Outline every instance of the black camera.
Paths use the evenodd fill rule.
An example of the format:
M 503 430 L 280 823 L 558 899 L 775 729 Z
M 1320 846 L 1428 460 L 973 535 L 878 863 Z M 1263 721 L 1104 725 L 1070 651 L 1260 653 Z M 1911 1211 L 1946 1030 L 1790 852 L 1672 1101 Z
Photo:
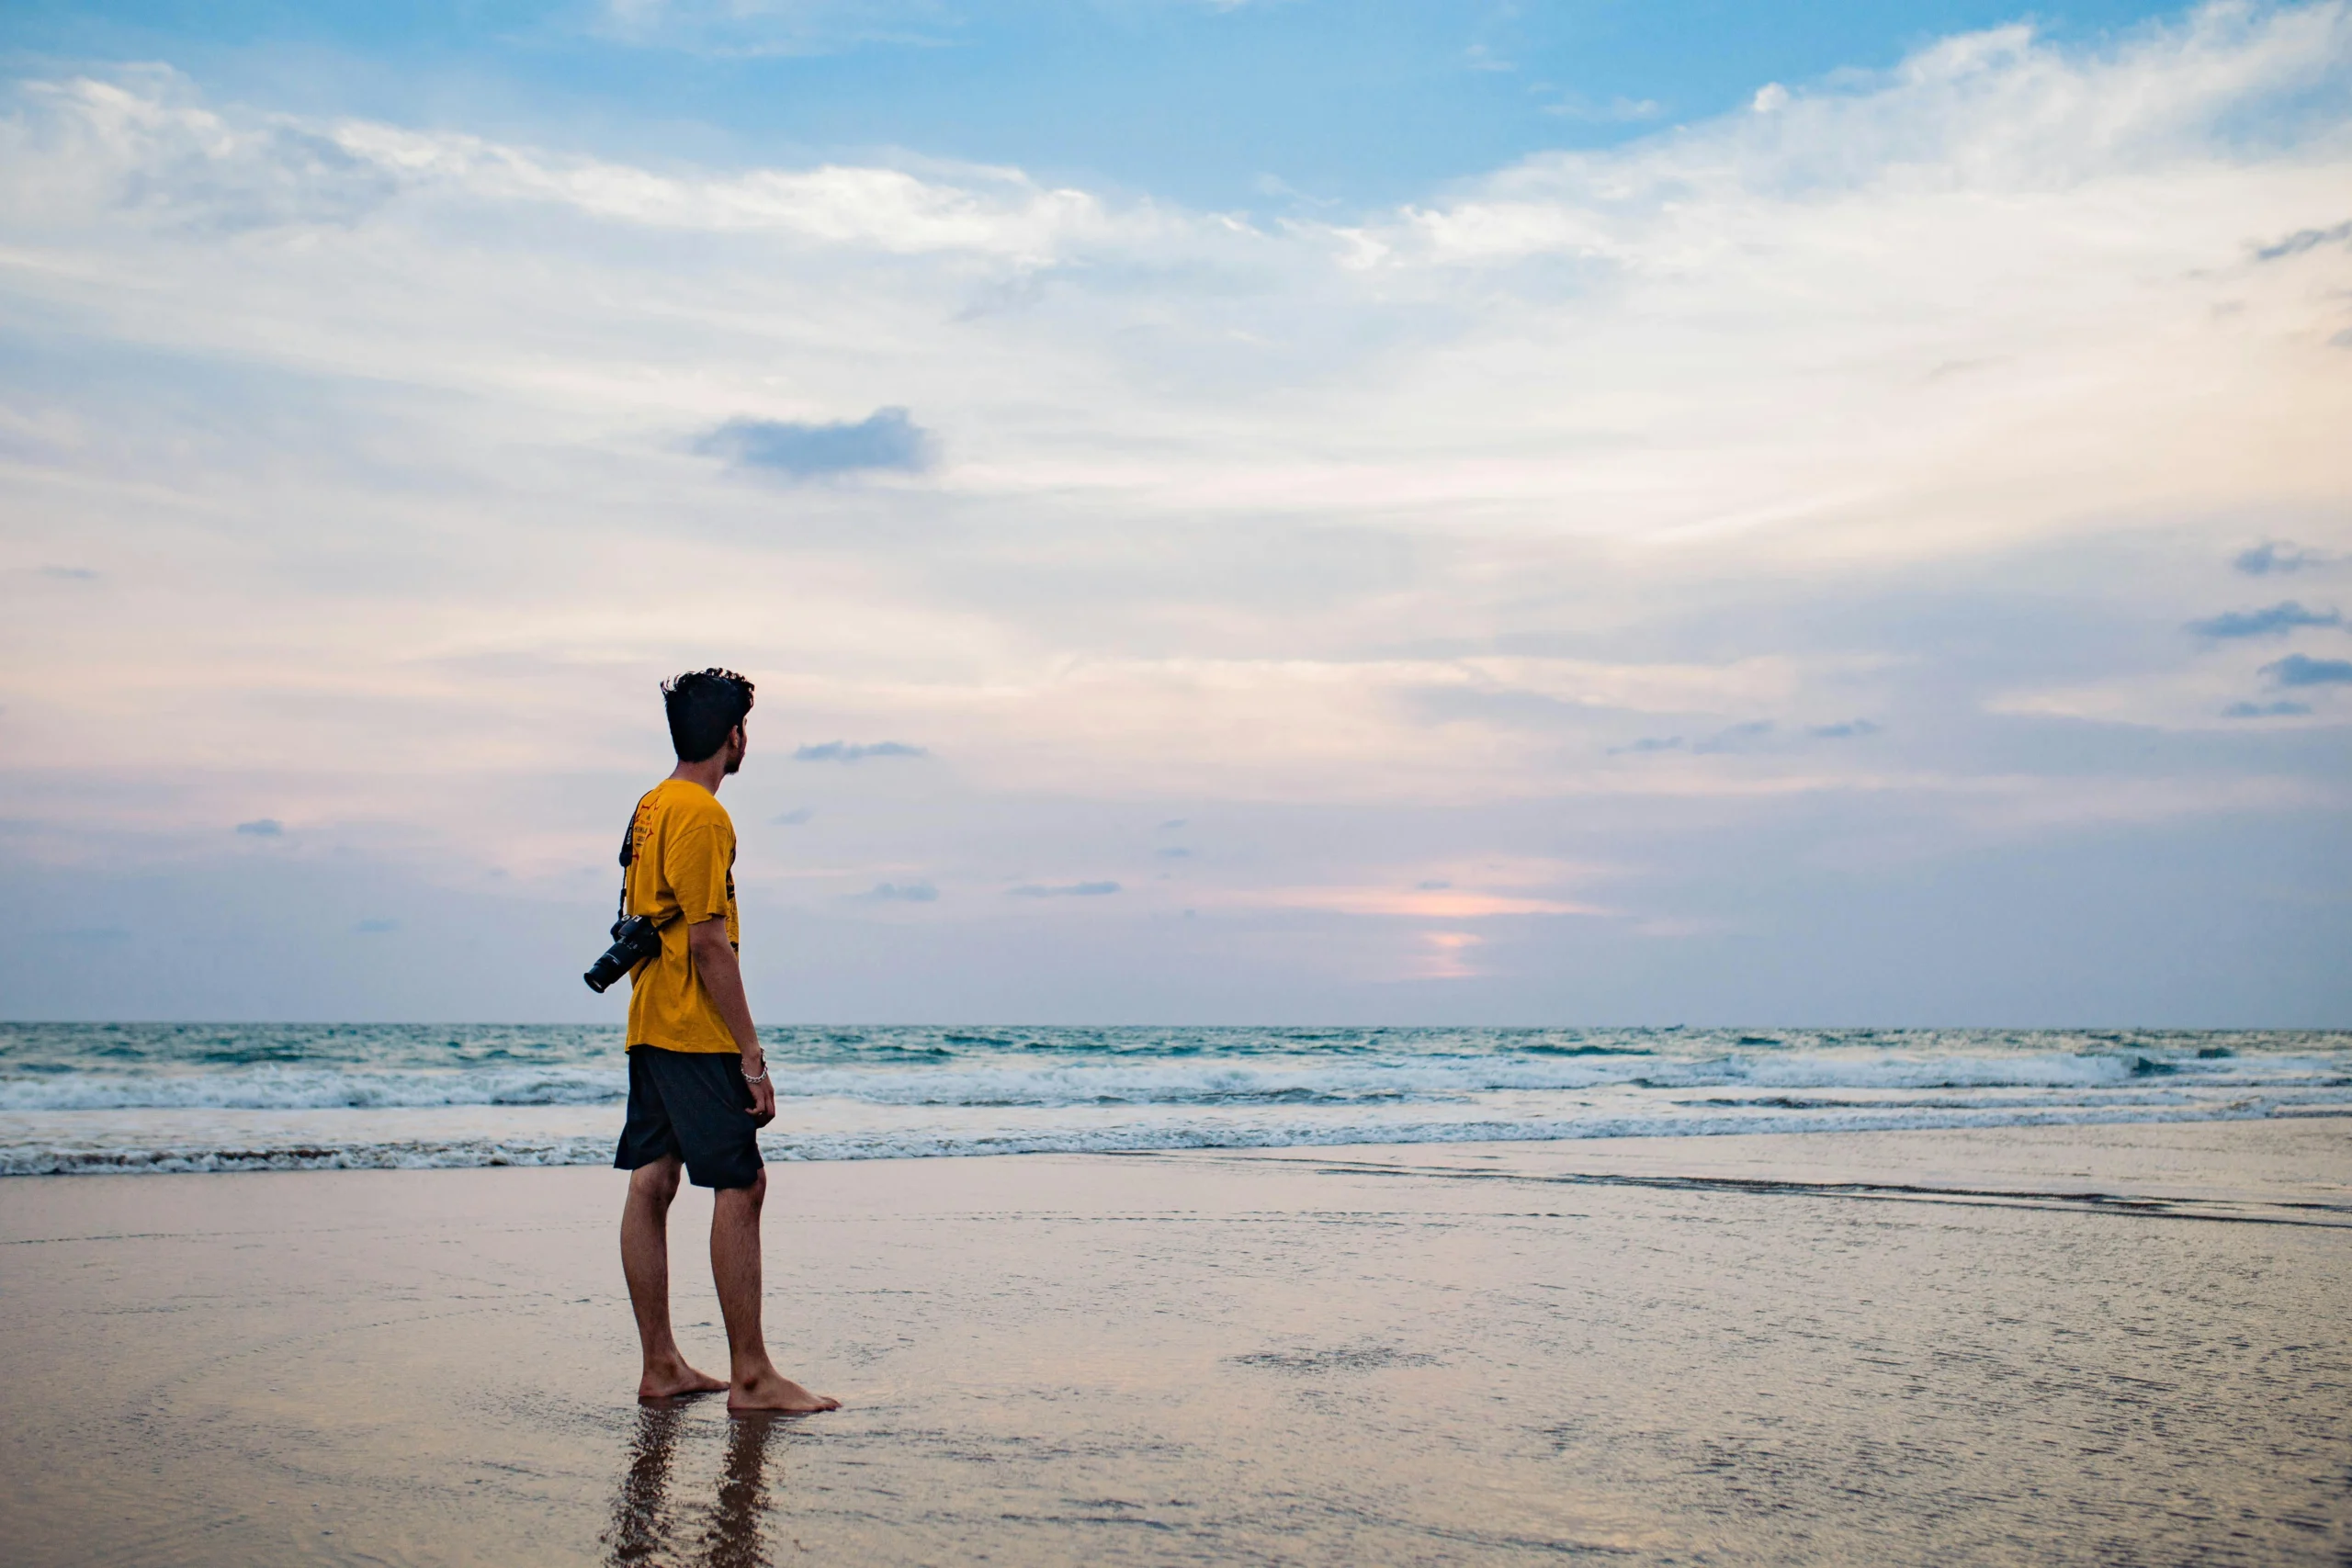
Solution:
M 660 928 L 649 916 L 629 916 L 617 920 L 611 929 L 613 943 L 582 976 L 590 989 L 600 994 L 628 973 L 640 962 L 660 956 L 662 949 Z

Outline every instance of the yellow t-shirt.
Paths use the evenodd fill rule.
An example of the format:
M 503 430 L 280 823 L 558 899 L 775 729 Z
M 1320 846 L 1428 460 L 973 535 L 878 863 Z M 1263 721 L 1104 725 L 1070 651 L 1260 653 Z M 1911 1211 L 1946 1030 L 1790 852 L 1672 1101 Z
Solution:
M 688 927 L 722 917 L 730 945 L 740 942 L 740 930 L 731 869 L 737 843 L 730 818 L 710 792 L 689 781 L 669 779 L 644 796 L 631 825 L 631 862 L 626 880 L 628 911 L 661 921 L 662 955 L 641 962 L 633 972 L 627 1043 L 686 1053 L 736 1053 L 741 1049 L 704 985 L 689 951 Z

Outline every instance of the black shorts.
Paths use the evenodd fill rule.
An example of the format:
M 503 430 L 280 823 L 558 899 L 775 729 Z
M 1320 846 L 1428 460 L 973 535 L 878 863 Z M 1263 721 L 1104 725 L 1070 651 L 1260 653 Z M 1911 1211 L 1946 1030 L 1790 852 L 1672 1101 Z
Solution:
M 734 1053 L 681 1053 L 639 1043 L 628 1050 L 629 1089 L 627 1119 L 614 1163 L 617 1168 L 633 1170 L 665 1157 L 682 1156 L 691 1183 L 715 1189 L 748 1188 L 756 1182 L 763 1165 L 757 1146 L 752 1089 L 741 1077 L 741 1057 Z

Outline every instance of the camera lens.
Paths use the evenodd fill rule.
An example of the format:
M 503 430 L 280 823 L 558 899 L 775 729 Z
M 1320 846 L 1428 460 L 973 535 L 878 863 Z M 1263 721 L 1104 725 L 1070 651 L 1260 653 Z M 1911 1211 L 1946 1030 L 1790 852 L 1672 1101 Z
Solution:
M 628 969 L 629 963 L 609 949 L 582 976 L 591 990 L 602 994 Z

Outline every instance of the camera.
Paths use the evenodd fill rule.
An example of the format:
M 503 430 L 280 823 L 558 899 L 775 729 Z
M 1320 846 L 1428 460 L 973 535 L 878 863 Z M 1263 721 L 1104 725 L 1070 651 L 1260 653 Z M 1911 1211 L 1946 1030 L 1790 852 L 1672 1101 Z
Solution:
M 662 949 L 660 927 L 647 916 L 629 916 L 617 920 L 611 929 L 613 943 L 582 976 L 590 989 L 601 994 L 642 961 L 658 957 Z

